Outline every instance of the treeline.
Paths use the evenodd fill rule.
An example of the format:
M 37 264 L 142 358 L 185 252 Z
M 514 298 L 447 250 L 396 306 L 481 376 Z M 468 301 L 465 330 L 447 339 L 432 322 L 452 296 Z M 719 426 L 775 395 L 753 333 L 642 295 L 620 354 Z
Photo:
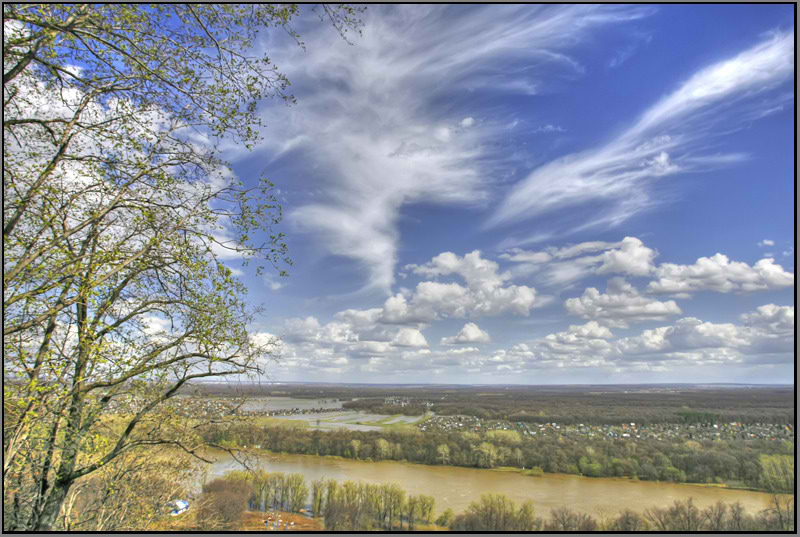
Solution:
M 793 387 L 699 388 L 688 386 L 658 388 L 642 386 L 566 386 L 555 387 L 534 386 L 460 386 L 454 389 L 443 387 L 399 388 L 351 388 L 347 392 L 360 398 L 343 404 L 345 408 L 375 413 L 419 415 L 430 409 L 440 415 L 466 415 L 484 419 L 494 419 L 536 423 L 585 424 L 598 425 L 634 422 L 638 424 L 731 422 L 789 424 L 795 421 L 794 394 Z M 405 406 L 385 404 L 388 396 L 404 397 L 409 400 Z M 295 397 L 310 390 L 295 388 Z
M 778 408 L 770 406 L 717 408 L 702 410 L 686 410 L 689 400 L 680 405 L 671 405 L 667 399 L 644 400 L 639 396 L 628 394 L 616 394 L 612 397 L 599 397 L 592 402 L 586 396 L 574 395 L 535 401 L 512 398 L 503 398 L 501 393 L 477 399 L 461 394 L 443 401 L 434 401 L 431 406 L 426 406 L 424 399 L 414 400 L 404 405 L 387 405 L 382 398 L 360 399 L 343 403 L 343 408 L 378 414 L 402 414 L 410 416 L 418 416 L 432 410 L 438 415 L 449 416 L 465 415 L 488 420 L 505 420 L 541 424 L 546 423 L 603 425 L 613 423 L 634 423 L 648 425 L 671 423 L 720 423 L 724 422 L 789 424 L 794 422 L 795 413 L 793 407 Z M 733 405 L 734 401 L 728 399 L 727 403 Z
M 415 530 L 421 521 L 430 524 L 436 500 L 430 495 L 406 495 L 406 491 L 394 483 L 379 485 L 348 481 L 340 484 L 337 480 L 314 480 L 308 487 L 302 474 L 270 473 L 259 470 L 255 471 L 233 471 L 203 487 L 205 499 L 203 506 L 207 509 L 219 505 L 231 529 L 237 529 L 236 517 L 231 518 L 229 514 L 236 511 L 240 522 L 246 506 L 252 510 L 267 511 L 272 509 L 293 512 L 307 512 L 310 506 L 310 514 L 315 517 L 324 517 L 325 530 L 393 530 L 398 529 Z M 228 507 L 232 498 L 239 508 L 233 511 Z
M 379 431 L 354 431 L 342 429 L 333 432 L 295 428 L 236 425 L 209 429 L 206 441 L 231 447 L 256 446 L 275 452 L 332 456 L 366 460 L 392 460 L 437 465 L 489 468 L 508 466 L 523 468 L 538 468 L 547 473 L 563 473 L 596 477 L 627 477 L 653 481 L 712 483 L 732 482 L 760 489 L 770 489 L 783 479 L 780 490 L 794 490 L 794 446 L 791 442 L 733 439 L 726 440 L 674 441 L 640 439 L 635 442 L 629 439 L 548 437 L 523 437 L 515 431 L 491 431 L 483 435 L 469 432 L 435 433 Z M 777 478 L 765 482 L 764 461 L 775 459 L 791 463 L 791 477 Z M 776 470 L 775 475 L 787 475 Z
M 703 387 L 689 385 L 509 386 L 427 385 L 422 386 L 338 385 L 237 385 L 194 385 L 190 388 L 200 394 L 255 397 L 284 396 L 306 398 L 335 398 L 347 401 L 346 408 L 385 414 L 421 415 L 427 408 L 441 415 L 469 415 L 484 419 L 502 419 L 533 423 L 588 424 L 597 425 L 634 422 L 644 424 L 720 421 L 725 422 L 790 424 L 795 422 L 795 399 L 793 386 Z M 411 403 L 404 406 L 385 404 L 387 397 L 405 398 Z M 692 416 L 693 412 L 707 416 Z
M 526 502 L 518 509 L 513 501 L 501 495 L 486 494 L 477 502 L 472 502 L 465 512 L 454 517 L 447 527 L 457 531 L 578 531 L 582 532 L 599 531 L 673 531 L 682 532 L 705 531 L 790 531 L 795 529 L 794 497 L 773 496 L 770 507 L 754 515 L 746 512 L 740 502 L 729 504 L 720 501 L 702 510 L 696 506 L 692 497 L 685 501 L 676 500 L 671 506 L 647 508 L 642 515 L 628 509 L 622 510 L 618 516 L 601 519 L 563 507 L 555 508 L 550 511 L 548 519 L 537 518 L 532 503 Z
M 648 508 L 641 514 L 628 509 L 622 510 L 618 515 L 599 519 L 565 507 L 551 509 L 547 518 L 538 516 L 532 503 L 528 501 L 517 507 L 514 501 L 502 495 L 487 494 L 469 505 L 465 512 L 457 515 L 447 508 L 434 522 L 438 526 L 457 531 L 708 531 L 792 531 L 795 525 L 794 497 L 773 496 L 770 507 L 756 514 L 747 513 L 739 502 L 727 504 L 720 501 L 704 509 L 697 508 L 692 497 L 686 501 L 675 501 L 671 506 Z M 420 524 L 431 524 L 435 502 L 433 497 L 425 495 L 408 495 L 397 483 L 378 485 L 349 481 L 340 484 L 335 480 L 318 480 L 311 482 L 311 516 L 324 518 L 325 531 L 420 530 Z M 269 507 L 297 512 L 305 510 L 291 499 L 308 498 L 309 490 L 302 475 L 236 471 L 205 486 L 198 519 L 203 527 L 208 527 L 206 521 L 214 519 L 217 528 L 239 529 L 245 507 L 267 511 Z M 213 518 L 213 509 L 219 510 Z

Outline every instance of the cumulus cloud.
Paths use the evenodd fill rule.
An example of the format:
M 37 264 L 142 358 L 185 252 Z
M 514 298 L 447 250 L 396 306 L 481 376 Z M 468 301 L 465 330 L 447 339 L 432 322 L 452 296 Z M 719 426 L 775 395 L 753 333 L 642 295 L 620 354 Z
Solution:
M 392 341 L 393 345 L 412 347 L 427 347 L 428 343 L 422 333 L 418 329 L 405 327 L 399 330 Z
M 653 7 L 611 5 L 493 6 L 396 6 L 374 6 L 367 12 L 363 34 L 352 47 L 343 42 L 334 30 L 318 24 L 301 29 L 308 49 L 300 50 L 293 41 L 265 35 L 263 47 L 289 78 L 301 104 L 288 110 L 273 106 L 264 110 L 265 123 L 282 125 L 280 129 L 267 129 L 262 149 L 271 153 L 302 152 L 305 167 L 297 175 L 320 177 L 324 187 L 316 202 L 301 201 L 288 215 L 298 230 L 311 233 L 329 253 L 356 259 L 366 273 L 368 287 L 389 293 L 394 282 L 394 267 L 397 261 L 398 219 L 401 206 L 423 200 L 427 203 L 477 205 L 488 201 L 487 145 L 501 136 L 503 129 L 490 122 L 476 122 L 473 117 L 443 115 L 439 103 L 453 95 L 486 91 L 531 93 L 547 83 L 550 72 L 581 74 L 581 65 L 567 53 L 596 28 L 648 16 Z
M 454 336 L 450 337 L 445 337 L 441 339 L 441 344 L 446 345 L 476 343 L 490 343 L 491 339 L 488 333 L 473 322 L 470 322 L 465 324 L 463 328 Z
M 784 270 L 782 266 L 775 263 L 773 258 L 764 258 L 755 263 L 752 267 L 743 262 L 730 261 L 727 256 L 718 253 L 711 257 L 701 257 L 693 265 L 683 265 L 664 263 L 659 266 L 655 274 L 659 278 L 648 285 L 647 291 L 656 294 L 667 294 L 684 297 L 699 291 L 713 291 L 723 293 L 733 292 L 740 293 L 786 288 L 794 285 L 794 274 Z
M 658 253 L 645 245 L 636 237 L 625 237 L 622 241 L 614 243 L 599 241 L 586 242 L 560 248 L 550 247 L 540 251 L 527 251 L 516 247 L 499 257 L 517 264 L 511 271 L 517 274 L 537 274 L 537 279 L 546 285 L 563 285 L 579 280 L 592 274 L 624 274 L 634 276 L 647 276 L 655 269 L 654 260 Z M 591 252 L 603 252 L 595 255 L 583 255 Z
M 741 337 L 736 325 L 729 323 L 714 323 L 704 322 L 696 318 L 691 317 L 678 320 L 673 326 L 656 328 L 651 330 L 646 330 L 639 336 L 624 339 L 619 342 L 619 348 L 623 353 L 632 354 L 639 354 L 649 352 L 663 352 L 684 350 L 743 346 L 747 344 L 747 340 Z
M 757 243 L 759 247 L 772 246 L 776 245 L 774 240 L 772 240 L 768 239 L 764 239 L 762 240 Z
M 394 308 L 399 312 L 395 320 L 433 319 L 442 316 L 461 318 L 499 315 L 506 312 L 527 316 L 536 301 L 536 290 L 532 287 L 510 284 L 511 275 L 509 271 L 501 272 L 496 262 L 483 258 L 478 249 L 461 257 L 451 252 L 443 252 L 424 265 L 407 265 L 405 269 L 419 275 L 436 278 L 454 275 L 460 276 L 466 283 L 466 287 L 458 283 L 444 283 L 437 281 L 425 281 L 418 284 L 408 304 L 404 298 L 396 296 L 390 299 Z
M 741 316 L 743 324 L 706 322 L 693 317 L 681 318 L 672 325 L 642 331 L 639 335 L 616 339 L 608 328 L 594 321 L 581 325 L 571 325 L 568 330 L 557 332 L 529 342 L 515 345 L 510 349 L 500 349 L 487 358 L 473 361 L 473 366 L 488 372 L 501 363 L 520 373 L 526 370 L 587 367 L 604 368 L 610 372 L 663 371 L 682 366 L 715 365 L 737 363 L 788 363 L 793 356 L 794 307 L 768 304 Z
M 778 306 L 774 304 L 768 304 L 759 307 L 753 312 L 742 314 L 740 317 L 746 326 L 756 327 L 769 333 L 787 335 L 793 332 L 795 327 L 794 316 L 794 308 L 790 306 Z
M 637 322 L 653 320 L 663 320 L 673 315 L 683 313 L 674 300 L 662 302 L 652 298 L 641 295 L 635 287 L 621 277 L 615 277 L 608 281 L 606 293 L 602 294 L 594 287 L 587 288 L 581 297 L 572 298 L 565 300 L 565 307 L 570 314 L 582 316 L 586 319 L 595 320 L 608 326 L 626 328 L 629 322 Z
M 773 304 L 767 304 L 741 316 L 743 324 L 705 322 L 693 317 L 679 319 L 674 325 L 644 331 L 641 335 L 622 339 L 616 344 L 620 355 L 666 354 L 700 350 L 725 350 L 725 356 L 732 359 L 738 356 L 739 361 L 746 360 L 748 356 L 762 356 L 768 354 L 780 354 L 787 355 L 793 352 L 794 324 L 794 308 L 790 306 L 777 306 Z M 778 357 L 780 361 L 786 357 Z
M 739 126 L 741 122 L 755 120 L 767 109 L 772 108 L 793 96 L 788 92 L 773 91 L 794 78 L 794 34 L 790 32 L 775 32 L 758 44 L 729 59 L 718 62 L 698 71 L 671 93 L 650 107 L 626 130 L 603 146 L 566 156 L 541 166 L 510 190 L 486 224 L 491 227 L 526 219 L 548 216 L 548 223 L 560 232 L 574 232 L 593 227 L 612 227 L 659 203 L 649 192 L 650 185 L 661 177 L 678 173 L 709 169 L 741 161 L 748 156 L 740 154 L 709 154 L 708 140 Z M 591 213 L 578 216 L 574 210 L 563 220 L 555 220 L 552 212 L 579 207 Z
M 794 351 L 794 307 L 767 304 L 740 316 L 741 324 L 707 322 L 694 317 L 680 318 L 671 325 L 645 330 L 631 337 L 616 338 L 606 324 L 593 320 L 581 325 L 571 325 L 565 330 L 489 352 L 483 352 L 473 345 L 441 350 L 428 348 L 420 330 L 397 326 L 392 341 L 373 341 L 329 336 L 342 330 L 322 326 L 315 318 L 295 319 L 285 325 L 299 332 L 300 337 L 283 337 L 279 370 L 290 368 L 313 372 L 342 373 L 369 373 L 408 376 L 424 371 L 431 375 L 455 371 L 479 374 L 523 374 L 534 371 L 561 369 L 593 368 L 607 372 L 666 371 L 677 367 L 730 364 L 790 364 Z M 357 323 L 369 319 L 349 314 L 348 318 Z M 273 342 L 272 334 L 262 333 L 264 341 Z M 354 325 L 350 330 L 357 334 L 361 328 Z M 462 332 L 469 333 L 469 322 Z M 342 324 L 343 315 L 334 324 Z

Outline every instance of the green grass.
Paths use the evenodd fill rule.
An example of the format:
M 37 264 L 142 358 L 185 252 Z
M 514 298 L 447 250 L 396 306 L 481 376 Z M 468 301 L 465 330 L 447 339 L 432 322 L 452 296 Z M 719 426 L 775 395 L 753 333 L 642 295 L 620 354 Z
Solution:
M 374 421 L 361 421 L 355 420 L 349 421 L 346 423 L 370 426 L 375 426 L 393 430 L 399 432 L 412 432 L 410 431 L 418 432 L 417 425 L 433 417 L 427 413 L 417 421 L 410 423 L 406 422 L 388 423 L 399 417 L 404 417 L 404 414 L 396 414 Z

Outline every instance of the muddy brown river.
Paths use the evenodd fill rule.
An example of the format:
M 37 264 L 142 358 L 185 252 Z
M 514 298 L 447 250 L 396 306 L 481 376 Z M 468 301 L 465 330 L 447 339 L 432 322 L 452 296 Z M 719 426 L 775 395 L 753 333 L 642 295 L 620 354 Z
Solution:
M 281 455 L 265 454 L 256 456 L 257 465 L 269 472 L 300 473 L 305 476 L 307 483 L 318 478 L 360 481 L 380 484 L 390 482 L 397 482 L 410 494 L 427 494 L 435 497 L 437 514 L 449 507 L 458 513 L 486 493 L 504 494 L 519 504 L 527 500 L 532 501 L 538 513 L 546 518 L 551 508 L 565 506 L 597 516 L 615 515 L 626 507 L 640 512 L 649 507 L 670 505 L 675 499 L 684 500 L 694 496 L 696 504 L 702 508 L 720 500 L 730 503 L 740 501 L 748 512 L 754 513 L 767 507 L 770 497 L 767 493 L 683 484 L 638 481 L 616 478 L 591 478 L 560 474 L 545 474 L 541 477 L 529 477 L 516 473 L 457 467 L 420 465 L 386 461 L 369 462 L 304 455 Z M 220 454 L 208 473 L 208 480 L 242 467 L 227 454 Z

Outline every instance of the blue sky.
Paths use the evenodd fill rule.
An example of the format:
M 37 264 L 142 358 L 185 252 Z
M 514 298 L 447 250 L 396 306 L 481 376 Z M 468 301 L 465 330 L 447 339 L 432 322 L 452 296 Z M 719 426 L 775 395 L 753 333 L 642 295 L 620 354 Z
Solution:
M 227 156 L 244 182 L 262 171 L 275 182 L 293 262 L 288 278 L 256 276 L 248 266 L 239 271 L 250 290 L 250 300 L 267 310 L 253 330 L 282 337 L 280 364 L 267 366 L 270 380 L 367 382 L 553 383 L 683 382 L 790 382 L 794 377 L 794 12 L 790 5 L 671 5 L 463 6 L 369 6 L 362 36 L 350 36 L 351 45 L 311 14 L 296 21 L 306 50 L 276 31 L 258 44 L 290 79 L 298 105 L 263 104 L 264 141 L 251 152 L 231 147 Z

